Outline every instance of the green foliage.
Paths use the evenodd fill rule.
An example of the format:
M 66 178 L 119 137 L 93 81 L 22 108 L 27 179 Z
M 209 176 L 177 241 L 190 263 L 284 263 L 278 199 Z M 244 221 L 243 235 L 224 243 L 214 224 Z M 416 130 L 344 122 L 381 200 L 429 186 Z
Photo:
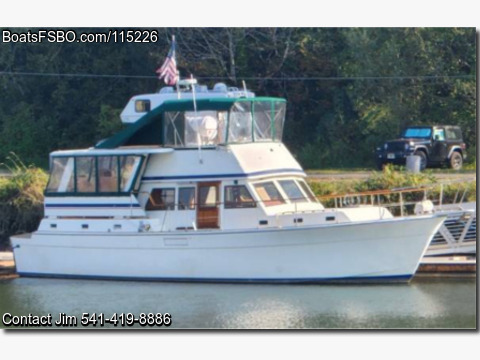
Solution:
M 381 172 L 372 172 L 372 175 L 367 180 L 357 184 L 356 189 L 358 191 L 363 191 L 393 189 L 421 187 L 423 185 L 430 185 L 436 182 L 436 179 L 432 173 L 433 172 L 425 171 L 420 173 L 416 173 L 405 171 L 401 167 L 400 169 L 388 163 Z
M 3 164 L 9 171 L 9 176 L 0 176 L 0 249 L 7 247 L 10 235 L 26 232 L 30 232 L 36 230 L 40 220 L 43 216 L 43 192 L 49 176 L 42 169 L 31 166 L 26 167 L 16 155 L 12 154 L 8 159 L 8 165 Z
M 379 190 L 413 189 L 425 187 L 429 189 L 426 193 L 428 198 L 437 203 L 442 195 L 443 203 L 449 203 L 463 201 L 475 201 L 476 197 L 476 181 L 449 184 L 445 185 L 439 184 L 432 172 L 416 173 L 405 172 L 403 168 L 398 168 L 391 165 L 387 165 L 382 172 L 372 172 L 371 176 L 365 180 L 348 180 L 331 182 L 323 181 L 310 181 L 309 183 L 316 196 L 320 197 L 326 197 L 322 202 L 328 207 L 334 206 L 334 200 L 327 197 L 337 195 L 348 195 Z M 425 192 L 417 192 L 405 193 L 404 197 L 404 201 L 418 201 L 422 200 Z M 399 198 L 398 194 L 386 196 L 382 195 L 382 199 L 385 203 L 398 202 Z M 413 211 L 413 205 L 408 209 Z
M 442 123 L 460 125 L 463 129 L 469 155 L 469 164 L 473 163 L 476 145 L 475 121 L 476 117 L 475 44 L 475 28 L 185 28 L 169 29 L 161 28 L 158 43 L 105 43 L 99 44 L 77 43 L 0 43 L 0 67 L 1 71 L 76 74 L 141 75 L 153 78 L 42 76 L 0 75 L 0 162 L 13 150 L 27 162 L 46 167 L 49 152 L 58 149 L 87 147 L 112 134 L 121 126 L 118 115 L 132 95 L 157 91 L 161 84 L 152 76 L 168 52 L 170 35 L 176 34 L 178 65 L 183 78 L 193 74 L 209 85 L 220 80 L 234 86 L 242 86 L 241 79 L 247 79 L 247 86 L 258 94 L 285 97 L 289 102 L 283 140 L 306 168 L 373 166 L 374 162 L 374 149 L 384 141 L 398 136 L 403 127 L 411 124 Z M 103 31 L 107 29 L 81 29 L 86 32 Z M 23 32 L 29 29 L 16 29 Z

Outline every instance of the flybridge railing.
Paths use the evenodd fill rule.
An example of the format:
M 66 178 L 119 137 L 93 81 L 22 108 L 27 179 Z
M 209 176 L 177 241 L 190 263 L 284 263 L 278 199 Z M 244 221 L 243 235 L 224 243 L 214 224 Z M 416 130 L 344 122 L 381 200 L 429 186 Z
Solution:
M 361 192 L 318 196 L 317 199 L 325 205 L 330 207 L 339 208 L 360 206 L 364 206 L 368 205 L 385 207 L 391 209 L 392 214 L 403 216 L 407 214 L 413 213 L 415 205 L 424 200 L 429 200 L 435 205 L 442 207 L 443 205 L 460 204 L 466 200 L 470 192 L 476 191 L 475 178 L 465 180 L 456 180 L 435 184 L 423 185 L 417 188 L 411 187 L 399 188 Z M 459 186 L 454 192 L 453 198 L 451 192 L 446 193 L 446 188 L 453 185 L 462 183 L 466 185 L 462 190 Z

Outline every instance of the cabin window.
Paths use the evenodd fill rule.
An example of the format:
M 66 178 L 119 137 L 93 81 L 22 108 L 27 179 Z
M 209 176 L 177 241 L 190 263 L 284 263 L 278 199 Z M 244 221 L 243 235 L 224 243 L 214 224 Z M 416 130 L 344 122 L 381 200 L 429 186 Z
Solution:
M 150 100 L 136 100 L 135 103 L 135 111 L 138 112 L 149 112 L 151 109 L 151 105 Z
M 141 160 L 141 158 L 137 156 L 120 156 L 120 191 L 125 192 L 129 191 L 132 187 L 135 179 L 135 174 L 137 173 Z
M 298 186 L 294 180 L 278 180 L 279 183 L 284 192 L 288 197 L 288 199 L 292 202 L 306 202 L 307 200 Z
M 67 193 L 74 196 L 74 193 L 95 195 L 119 193 L 125 194 L 131 191 L 135 184 L 142 160 L 142 156 L 106 156 L 77 156 L 65 157 L 61 156 L 52 158 L 50 178 L 45 192 L 50 194 L 61 193 Z
M 50 179 L 49 180 L 46 191 L 49 192 L 74 192 L 74 158 L 70 157 L 58 157 L 52 159 Z
M 98 184 L 99 188 L 98 191 L 100 192 L 109 193 L 118 192 L 118 156 L 98 156 L 98 175 L 99 179 Z
M 256 203 L 245 185 L 240 185 L 238 186 L 225 186 L 225 193 L 224 206 L 226 209 L 239 208 L 249 208 L 256 207 Z
M 315 196 L 310 188 L 305 182 L 306 181 L 300 180 L 302 181 L 298 181 L 298 183 L 304 192 L 310 200 L 310 201 L 315 202 L 317 202 L 316 196 Z
M 95 157 L 78 157 L 75 159 L 76 163 L 76 191 L 82 193 L 92 193 L 96 192 L 96 168 Z
M 195 208 L 195 188 L 193 187 L 187 187 L 183 188 L 179 188 L 178 203 L 178 210 L 194 210 Z
M 266 182 L 262 183 L 258 183 L 254 185 L 257 193 L 262 202 L 267 206 L 271 206 L 284 204 L 285 202 L 279 191 L 276 186 L 273 182 Z
M 146 206 L 146 210 L 150 211 L 165 210 L 174 210 L 175 206 L 175 189 L 169 188 L 158 188 L 152 190 L 150 194 L 149 199 Z

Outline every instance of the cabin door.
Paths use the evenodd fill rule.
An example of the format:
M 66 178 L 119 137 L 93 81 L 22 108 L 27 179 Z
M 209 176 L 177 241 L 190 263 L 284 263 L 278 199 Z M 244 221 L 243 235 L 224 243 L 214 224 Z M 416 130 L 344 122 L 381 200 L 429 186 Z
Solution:
M 198 183 L 197 200 L 198 207 L 197 208 L 197 228 L 201 229 L 214 228 L 219 228 L 219 190 L 220 182 L 202 182 Z

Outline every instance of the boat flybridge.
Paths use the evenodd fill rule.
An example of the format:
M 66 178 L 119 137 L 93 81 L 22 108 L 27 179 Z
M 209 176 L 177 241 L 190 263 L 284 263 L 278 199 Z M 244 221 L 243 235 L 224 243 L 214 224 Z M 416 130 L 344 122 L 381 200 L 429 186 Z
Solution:
M 257 97 L 250 91 L 231 88 L 219 83 L 211 90 L 188 81 L 182 89 L 167 88 L 158 93 L 134 96 L 122 112 L 122 120 L 129 124 L 124 130 L 88 149 L 57 151 L 50 154 L 50 177 L 45 193 L 45 215 L 36 233 L 11 237 L 18 273 L 22 276 L 182 281 L 250 282 L 331 282 L 408 281 L 413 275 L 431 239 L 445 218 L 433 214 L 395 218 L 386 208 L 374 206 L 326 210 L 317 200 L 306 181 L 306 174 L 282 142 L 287 102 L 281 98 Z

